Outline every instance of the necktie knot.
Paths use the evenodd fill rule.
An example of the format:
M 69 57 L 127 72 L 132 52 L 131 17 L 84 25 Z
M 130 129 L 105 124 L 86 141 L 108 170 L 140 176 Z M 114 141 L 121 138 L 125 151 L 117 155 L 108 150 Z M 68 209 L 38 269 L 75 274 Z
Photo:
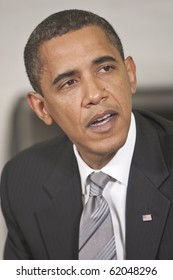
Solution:
M 89 196 L 97 196 L 102 195 L 102 192 L 104 188 L 109 181 L 110 180 L 110 176 L 100 171 L 101 172 L 96 172 L 92 173 L 89 177 L 90 183 L 90 192 Z

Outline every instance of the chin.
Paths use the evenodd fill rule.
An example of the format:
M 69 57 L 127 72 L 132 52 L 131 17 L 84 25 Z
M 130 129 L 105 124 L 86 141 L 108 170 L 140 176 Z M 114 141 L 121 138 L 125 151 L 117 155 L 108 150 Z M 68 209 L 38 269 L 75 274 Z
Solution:
M 127 138 L 127 134 L 125 132 L 125 135 L 123 135 L 120 137 L 118 137 L 114 136 L 109 139 L 105 139 L 105 140 L 102 146 L 102 149 L 108 152 L 110 151 L 111 153 L 114 152 L 116 153 L 125 143 Z M 101 140 L 100 143 L 101 144 Z
M 107 141 L 106 145 L 102 146 L 104 145 L 98 145 L 95 150 L 95 153 L 99 155 L 101 156 L 99 157 L 107 158 L 111 158 L 109 159 L 113 158 L 113 157 L 122 146 L 124 145 L 125 141 L 121 141 L 123 142 L 115 143 L 116 142 L 112 143 L 108 143 Z

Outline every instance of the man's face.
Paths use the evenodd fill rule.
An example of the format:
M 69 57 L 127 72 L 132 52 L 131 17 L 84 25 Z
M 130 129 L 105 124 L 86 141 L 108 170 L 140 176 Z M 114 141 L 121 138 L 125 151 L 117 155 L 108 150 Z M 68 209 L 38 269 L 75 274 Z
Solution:
M 40 50 L 40 53 L 43 64 L 43 73 L 41 77 L 41 86 L 44 97 L 43 100 L 45 110 L 58 125 L 63 129 L 66 134 L 76 146 L 83 159 L 93 168 L 98 169 L 108 162 L 125 143 L 129 129 L 131 113 L 131 94 L 135 92 L 135 66 L 132 58 L 128 57 L 124 63 L 118 51 L 109 41 L 102 30 L 95 26 L 90 26 L 52 39 L 43 44 Z

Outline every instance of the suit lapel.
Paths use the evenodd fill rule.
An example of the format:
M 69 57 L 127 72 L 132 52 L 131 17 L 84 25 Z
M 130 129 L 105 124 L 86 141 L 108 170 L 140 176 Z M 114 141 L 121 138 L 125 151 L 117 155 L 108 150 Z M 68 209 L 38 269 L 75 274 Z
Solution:
M 163 156 L 161 149 L 159 138 L 154 128 L 149 124 L 146 125 L 146 120 L 136 115 L 137 133 L 137 140 L 136 144 L 130 172 L 128 189 L 127 193 L 126 214 L 126 259 L 156 259 L 159 246 L 170 206 L 170 201 L 162 194 L 162 190 L 167 183 L 167 179 L 169 175 Z M 143 215 L 148 215 L 148 216 L 143 217 Z M 146 217 L 147 221 L 145 221 L 145 217 Z
M 41 194 L 36 215 L 37 222 L 44 242 L 47 253 L 49 259 L 78 259 L 78 242 L 79 222 L 82 209 L 81 191 L 80 180 L 77 164 L 73 152 L 72 145 L 68 144 L 66 148 L 60 151 L 59 156 L 59 160 L 53 172 L 43 187 L 43 190 Z

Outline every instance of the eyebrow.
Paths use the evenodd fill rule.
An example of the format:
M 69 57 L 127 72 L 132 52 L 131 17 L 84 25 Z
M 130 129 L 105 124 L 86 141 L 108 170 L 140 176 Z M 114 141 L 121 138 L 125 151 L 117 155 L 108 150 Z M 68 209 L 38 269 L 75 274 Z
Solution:
M 75 75 L 77 72 L 78 74 L 78 71 L 74 69 L 75 70 L 69 70 L 58 75 L 54 80 L 52 84 L 53 85 L 57 84 L 57 83 L 66 78 L 68 78 Z M 102 63 L 110 61 L 113 62 L 117 62 L 117 61 L 114 57 L 110 56 L 102 56 L 100 57 L 99 57 L 93 60 L 92 63 L 93 65 L 97 65 Z
M 118 62 L 117 61 L 114 57 L 110 56 L 102 56 L 100 57 L 99 57 L 93 60 L 93 64 L 97 64 L 95 65 L 110 61 L 114 62 Z
M 67 71 L 58 75 L 54 80 L 52 84 L 53 85 L 54 85 L 60 81 L 66 78 L 68 78 L 76 74 L 77 72 L 77 70 L 70 70 L 68 71 Z

